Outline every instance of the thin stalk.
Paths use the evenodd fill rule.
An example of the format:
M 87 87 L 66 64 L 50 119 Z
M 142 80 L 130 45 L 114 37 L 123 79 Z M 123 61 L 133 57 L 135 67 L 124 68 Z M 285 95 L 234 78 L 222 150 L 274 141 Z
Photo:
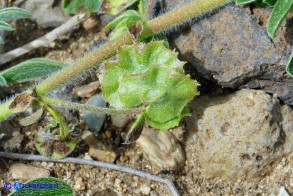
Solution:
M 141 113 L 140 109 L 116 109 L 108 108 L 96 107 L 88 105 L 76 103 L 68 101 L 61 100 L 50 98 L 45 97 L 41 100 L 50 105 L 60 106 L 74 109 L 79 110 L 83 110 L 95 112 L 100 113 L 104 113 L 110 115 L 126 115 L 130 116 L 137 115 Z
M 151 14 L 152 9 L 154 5 L 154 0 L 149 0 L 149 2 L 143 17 L 144 20 L 147 20 L 148 19 L 150 14 Z
M 155 18 L 147 22 L 148 26 L 148 30 L 140 37 L 140 39 L 144 39 L 159 32 L 163 31 L 177 24 L 183 23 L 184 22 L 190 19 L 223 6 L 233 1 L 234 0 L 197 0 L 189 3 L 180 7 L 180 8 L 173 10 Z
M 104 60 L 108 59 L 109 58 L 115 54 L 117 49 L 122 46 L 132 44 L 134 41 L 134 37 L 130 33 L 126 33 L 124 34 L 118 38 L 111 41 L 104 45 L 100 48 L 94 51 L 88 55 L 82 58 L 73 64 L 67 67 L 51 77 L 43 81 L 43 82 L 36 86 L 36 91 L 39 96 L 43 96 L 50 91 L 55 89 L 61 85 L 67 82 L 84 73 L 85 71 L 90 69 L 96 66 Z

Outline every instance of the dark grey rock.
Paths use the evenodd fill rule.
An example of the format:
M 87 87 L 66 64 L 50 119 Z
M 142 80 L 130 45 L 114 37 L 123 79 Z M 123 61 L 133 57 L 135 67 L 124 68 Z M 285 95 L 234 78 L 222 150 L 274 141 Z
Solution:
M 106 114 L 98 113 L 94 112 L 84 111 L 83 113 L 83 117 L 85 122 L 89 127 L 91 129 L 94 131 L 99 132 L 106 118 Z M 101 94 L 97 94 L 89 98 L 89 99 L 86 104 L 89 105 L 91 105 L 97 107 L 106 107 L 106 103 L 102 95 Z
M 251 13 L 250 9 L 243 7 L 238 7 L 233 5 L 229 5 L 224 8 L 220 9 L 197 20 L 190 25 L 186 25 L 178 32 L 170 36 L 173 46 L 179 50 L 182 59 L 193 65 L 200 76 L 210 80 L 214 81 L 223 87 L 240 88 L 248 88 L 261 89 L 269 93 L 275 94 L 286 104 L 293 105 L 293 79 L 287 76 L 285 66 L 292 48 L 293 38 L 291 34 L 292 19 L 288 18 L 282 25 L 273 43 L 267 35 L 266 30 L 266 24 L 270 11 L 263 8 L 255 10 Z M 182 1 L 176 1 L 166 0 L 165 6 L 170 9 Z
M 263 66 L 261 71 L 259 72 L 257 76 L 248 81 L 245 85 L 241 86 L 241 88 L 243 88 L 262 89 L 268 93 L 276 95 L 279 98 L 286 104 L 289 105 L 293 105 L 293 78 L 290 77 L 287 73 L 285 69 L 285 66 L 281 65 L 265 65 L 267 66 Z
M 281 55 L 277 51 L 267 35 L 266 31 L 263 27 L 259 26 L 254 18 L 248 10 L 240 7 L 229 5 L 205 18 L 202 18 L 193 24 L 192 25 L 189 31 L 181 32 L 178 37 L 173 37 L 174 43 L 179 50 L 183 59 L 191 63 L 203 77 L 216 80 L 220 86 L 235 88 L 238 87 L 250 78 L 256 76 L 261 70 L 263 65 L 275 64 L 281 59 Z

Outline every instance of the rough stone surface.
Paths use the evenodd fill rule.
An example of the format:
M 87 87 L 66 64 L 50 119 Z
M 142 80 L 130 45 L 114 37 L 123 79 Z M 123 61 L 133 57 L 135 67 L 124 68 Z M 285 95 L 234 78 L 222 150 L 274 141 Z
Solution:
M 86 98 L 88 98 L 94 95 L 100 87 L 100 83 L 97 81 L 86 85 L 74 88 L 73 90 L 73 94 L 74 94 L 79 97 Z
M 281 65 L 266 65 L 268 66 L 263 66 L 262 70 L 260 71 L 256 77 L 252 78 L 239 88 L 245 88 L 260 89 L 265 91 L 268 93 L 274 94 L 279 98 L 286 104 L 289 105 L 293 105 L 293 79 L 287 73 L 285 69 L 285 66 Z
M 106 118 L 106 114 L 93 112 L 88 111 L 84 111 L 83 113 L 83 117 L 86 124 L 94 131 L 99 132 Z M 89 99 L 86 103 L 87 105 L 91 105 L 97 107 L 106 107 L 106 103 L 102 95 L 101 94 L 97 94 L 89 98 Z
M 180 170 L 184 164 L 186 159 L 185 154 L 181 146 L 173 134 L 168 131 L 163 131 L 155 130 L 151 128 L 144 128 L 143 132 L 139 138 L 136 142 L 143 152 L 145 156 L 156 170 Z
M 84 183 L 82 178 L 81 177 L 77 178 L 77 179 L 74 185 L 74 190 L 78 192 L 81 191 L 85 190 L 85 183 Z
M 56 27 L 62 24 L 71 17 L 66 13 L 61 9 L 61 6 L 57 6 L 53 7 L 54 1 L 55 0 L 37 0 L 39 1 L 31 0 L 27 0 L 22 7 L 32 13 L 33 19 L 37 21 L 38 24 L 44 28 L 51 27 Z
M 40 168 L 35 166 L 23 164 L 21 163 L 14 163 L 14 164 L 10 166 L 10 172 L 12 176 L 13 179 L 24 180 L 30 180 L 35 178 L 44 177 L 49 177 L 50 175 L 50 171 L 46 169 Z
M 230 5 L 217 11 L 205 18 L 201 18 L 190 25 L 187 25 L 178 32 L 171 35 L 171 40 L 174 40 L 172 45 L 178 49 L 183 60 L 187 61 L 193 65 L 197 71 L 199 75 L 207 79 L 211 79 L 215 81 L 220 85 L 224 87 L 261 89 L 269 93 L 276 93 L 283 102 L 289 105 L 293 105 L 293 80 L 286 75 L 285 65 L 292 50 L 293 40 L 292 14 L 289 14 L 287 18 L 281 26 L 276 37 L 272 42 L 267 35 L 266 30 L 266 23 L 272 10 L 263 8 L 255 8 L 251 11 L 248 7 Z M 177 1 L 166 0 L 165 7 L 172 8 L 183 1 Z
M 6 149 L 4 150 L 10 151 L 18 149 L 21 147 L 21 143 L 23 140 L 23 135 L 16 129 L 17 130 L 13 129 L 11 130 L 9 128 L 12 128 L 8 126 L 3 128 L 8 128 L 7 130 L 6 131 L 10 130 L 11 131 L 12 135 L 6 135 L 3 137 L 8 136 L 0 141 L 0 147 Z M 5 131 L 1 131 L 0 134 L 5 134 Z M 1 128 L 2 130 L 2 127 L 0 127 Z
M 127 116 L 117 115 L 111 115 L 111 119 L 112 125 L 117 126 L 115 127 L 121 128 L 125 127 L 130 120 L 131 119 Z
M 89 152 L 87 153 L 91 156 L 90 157 L 96 160 L 113 163 L 116 159 L 117 158 L 117 154 L 108 146 L 98 141 L 94 136 L 92 132 L 88 131 L 84 131 L 82 138 L 89 147 Z
M 283 59 L 284 63 L 288 61 L 289 56 L 292 51 L 293 41 L 293 12 L 289 12 L 286 19 L 284 21 L 280 27 L 277 33 L 275 38 L 272 40 L 277 49 L 283 53 L 285 58 L 284 61 Z M 257 20 L 258 24 L 264 27 L 266 27 L 269 18 L 271 13 L 271 9 L 262 8 L 258 7 L 254 7 L 252 13 Z
M 261 176 L 271 171 L 270 164 L 284 155 L 293 152 L 293 112 L 291 108 L 287 106 L 281 106 L 278 100 L 262 91 L 244 89 L 235 93 L 224 96 L 211 98 L 207 97 L 202 97 L 195 100 L 192 105 L 193 115 L 187 120 L 192 123 L 187 126 L 189 131 L 196 130 L 195 135 L 188 137 L 186 145 L 194 145 L 200 169 L 203 175 L 209 177 L 220 177 L 227 180 L 244 179 L 248 179 Z
M 264 65 L 275 64 L 280 60 L 281 56 L 275 48 L 266 33 L 265 28 L 259 26 L 249 10 L 234 6 L 226 6 L 226 7 L 213 14 L 206 18 L 202 18 L 196 22 L 188 30 L 188 28 L 176 37 L 173 37 L 175 46 L 179 49 L 183 59 L 191 63 L 202 76 L 207 78 L 216 80 L 222 86 L 236 88 L 250 78 L 256 76 Z

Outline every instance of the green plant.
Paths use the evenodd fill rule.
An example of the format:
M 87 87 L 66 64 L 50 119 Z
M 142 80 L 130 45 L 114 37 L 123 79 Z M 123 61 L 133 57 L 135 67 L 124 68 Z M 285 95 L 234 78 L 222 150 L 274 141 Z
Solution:
M 267 30 L 268 34 L 272 39 L 275 37 L 278 30 L 288 14 L 293 8 L 293 1 L 291 0 L 236 0 L 236 4 L 240 5 L 245 4 L 251 3 L 255 3 L 259 5 L 271 6 L 273 9 L 268 22 L 267 26 Z M 293 77 L 293 57 L 292 59 L 293 53 L 293 49 L 287 64 L 286 69 L 289 75 Z
M 123 113 L 135 116 L 137 119 L 128 134 L 126 142 L 131 142 L 138 138 L 142 127 L 146 122 L 152 127 L 165 130 L 177 125 L 184 116 L 188 115 L 186 104 L 198 94 L 196 89 L 198 84 L 183 73 L 183 63 L 178 60 L 175 52 L 171 51 L 160 41 L 151 42 L 146 44 L 142 43 L 147 39 L 189 19 L 210 11 L 231 2 L 230 0 L 196 0 L 155 18 L 149 20 L 153 1 L 141 0 L 139 4 L 139 11 L 129 10 L 123 13 L 106 27 L 113 30 L 111 40 L 107 43 L 71 65 L 67 66 L 57 73 L 46 79 L 31 89 L 7 101 L 0 105 L 0 120 L 4 120 L 14 114 L 25 111 L 29 106 L 34 108 L 34 113 L 26 118 L 24 124 L 30 124 L 37 121 L 44 109 L 51 114 L 50 125 L 44 128 L 43 132 L 36 137 L 38 151 L 45 155 L 59 158 L 68 155 L 75 147 L 77 139 L 71 136 L 74 129 L 74 123 L 68 124 L 64 118 L 54 106 L 61 106 L 83 110 L 88 110 L 112 114 Z M 103 94 L 113 108 L 97 108 L 85 105 L 46 97 L 48 93 L 72 80 L 117 53 L 117 60 L 113 62 L 107 61 L 105 65 L 105 71 L 101 77 Z M 268 36 L 274 37 L 280 25 L 292 7 L 292 1 L 280 0 L 276 1 L 272 0 L 254 1 L 236 0 L 239 5 L 252 2 L 265 4 L 274 7 L 268 26 Z M 293 54 L 291 54 L 287 68 L 288 73 L 292 75 L 292 62 Z M 86 7 L 84 4 L 73 7 L 74 12 Z M 104 5 L 96 3 L 96 7 L 92 11 L 96 12 L 98 7 Z M 120 5 L 122 1 L 104 1 L 107 2 L 114 2 Z

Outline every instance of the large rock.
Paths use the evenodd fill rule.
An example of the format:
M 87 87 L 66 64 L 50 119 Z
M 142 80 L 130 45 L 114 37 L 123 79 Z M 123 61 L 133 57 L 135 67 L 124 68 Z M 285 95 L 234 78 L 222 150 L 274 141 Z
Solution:
M 169 131 L 165 131 L 155 130 L 151 128 L 145 127 L 140 137 L 136 142 L 141 149 L 144 153 L 144 157 L 150 161 L 155 170 L 179 170 L 183 168 L 186 159 L 185 154 L 181 146 L 173 134 Z
M 193 65 L 200 76 L 214 81 L 223 87 L 240 88 L 247 87 L 261 89 L 270 93 L 276 93 L 282 101 L 289 105 L 293 105 L 293 79 L 286 76 L 285 64 L 292 49 L 293 38 L 290 18 L 284 22 L 274 42 L 268 37 L 265 26 L 265 20 L 259 16 L 268 17 L 271 10 L 262 8 L 266 12 L 260 12 L 259 8 L 255 12 L 255 17 L 248 7 L 244 7 L 236 6 L 232 4 L 218 10 L 211 14 L 207 14 L 207 17 L 203 17 L 180 29 L 178 32 L 171 35 L 172 45 L 179 50 L 182 59 Z M 177 5 L 180 1 L 166 0 L 166 8 L 168 9 Z M 268 14 L 263 16 L 262 13 Z
M 193 115 L 188 120 L 189 123 L 188 128 L 190 132 L 193 129 L 197 131 L 193 137 L 189 137 L 186 146 L 194 146 L 193 152 L 196 156 L 197 161 L 200 165 L 200 169 L 203 175 L 209 177 L 220 177 L 223 179 L 235 180 L 236 178 L 243 179 L 258 177 L 270 171 L 271 167 L 270 164 L 280 157 L 293 151 L 293 112 L 291 108 L 287 106 L 281 106 L 278 100 L 262 91 L 244 89 L 232 94 L 214 98 L 202 97 L 195 100 L 192 105 Z

